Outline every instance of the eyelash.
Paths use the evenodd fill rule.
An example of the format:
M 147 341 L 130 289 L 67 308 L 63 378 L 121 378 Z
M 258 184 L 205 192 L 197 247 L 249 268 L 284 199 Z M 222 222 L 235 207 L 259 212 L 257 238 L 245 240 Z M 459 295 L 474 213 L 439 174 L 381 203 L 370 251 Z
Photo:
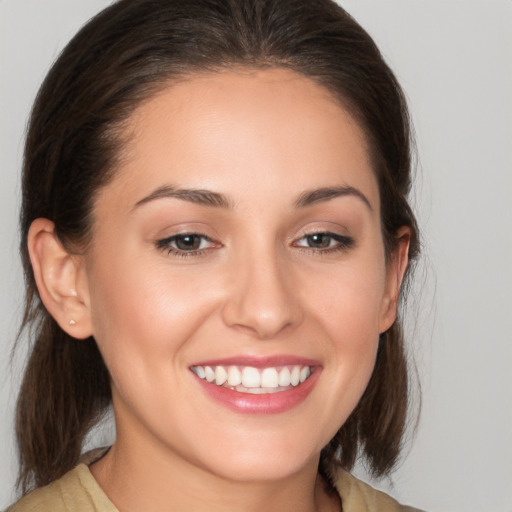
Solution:
M 170 255 L 184 258 L 194 256 L 202 256 L 210 247 L 188 250 L 178 248 L 171 245 L 181 239 L 189 238 L 200 239 L 200 244 L 204 241 L 216 246 L 214 241 L 205 235 L 197 233 L 180 233 L 170 237 L 157 241 L 156 245 L 158 249 L 166 252 Z
M 337 252 L 346 251 L 354 246 L 355 242 L 353 238 L 335 233 L 320 231 L 306 234 L 293 244 L 302 250 L 311 251 L 317 254 L 324 255 Z M 298 242 L 316 236 L 328 237 L 330 243 L 334 241 L 334 245 L 323 248 L 298 245 Z
M 354 239 L 350 237 L 330 232 L 314 232 L 306 234 L 293 243 L 292 245 L 302 250 L 319 254 L 324 255 L 337 252 L 345 251 L 353 247 L 355 243 Z M 170 255 L 183 258 L 204 255 L 211 247 L 187 250 L 176 247 L 170 244 L 176 244 L 178 240 L 188 238 L 199 239 L 200 246 L 204 242 L 220 247 L 221 246 L 205 235 L 197 233 L 180 233 L 156 242 L 156 247 Z M 298 242 L 317 236 L 327 237 L 329 240 L 329 246 L 324 248 L 299 245 Z M 331 246 L 332 240 L 336 243 Z

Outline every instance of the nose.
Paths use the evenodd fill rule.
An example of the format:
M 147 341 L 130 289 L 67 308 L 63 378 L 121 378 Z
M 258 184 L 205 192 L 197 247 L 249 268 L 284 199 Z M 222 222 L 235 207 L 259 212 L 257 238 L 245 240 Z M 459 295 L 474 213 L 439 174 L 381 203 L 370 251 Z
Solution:
M 260 339 L 270 339 L 276 337 L 284 331 L 292 329 L 301 323 L 303 314 L 299 298 L 290 268 L 289 262 L 282 261 L 274 254 L 270 254 L 263 257 L 252 254 L 236 264 L 231 269 L 232 285 L 229 295 L 223 306 L 222 314 L 223 320 L 228 326 L 244 330 Z

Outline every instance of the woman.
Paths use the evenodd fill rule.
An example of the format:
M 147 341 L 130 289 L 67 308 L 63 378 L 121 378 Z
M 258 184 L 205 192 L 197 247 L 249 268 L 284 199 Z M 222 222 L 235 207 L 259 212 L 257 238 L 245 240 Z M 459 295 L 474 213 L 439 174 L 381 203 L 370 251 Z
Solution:
M 277 510 L 312 511 L 407 510 L 391 499 L 347 474 L 361 455 L 377 477 L 390 473 L 398 457 L 405 426 L 408 393 L 406 360 L 397 309 L 404 278 L 418 253 L 418 232 L 406 198 L 410 187 L 409 115 L 399 86 L 368 34 L 332 1 L 188 0 L 121 0 L 96 16 L 74 37 L 47 76 L 34 106 L 27 138 L 23 177 L 22 244 L 27 284 L 25 326 L 32 326 L 34 343 L 19 398 L 17 423 L 23 492 L 38 487 L 9 510 Z M 112 447 L 81 456 L 84 438 L 112 403 L 117 435 Z

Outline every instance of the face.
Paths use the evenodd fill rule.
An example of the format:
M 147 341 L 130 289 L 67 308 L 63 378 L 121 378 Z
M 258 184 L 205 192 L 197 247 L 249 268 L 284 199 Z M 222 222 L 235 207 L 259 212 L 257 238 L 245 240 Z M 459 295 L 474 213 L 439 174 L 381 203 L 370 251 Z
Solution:
M 364 134 L 352 117 L 320 86 L 289 70 L 269 70 L 249 72 L 228 72 L 194 77 L 172 86 L 140 107 L 125 128 L 130 138 L 116 177 L 96 196 L 93 245 L 83 258 L 82 290 L 90 315 L 91 329 L 111 374 L 119 447 L 143 454 L 157 453 L 176 464 L 235 480 L 265 480 L 281 478 L 317 464 L 320 451 L 353 411 L 366 386 L 374 366 L 379 335 L 392 324 L 397 290 L 394 264 L 386 265 L 381 228 L 379 196 Z

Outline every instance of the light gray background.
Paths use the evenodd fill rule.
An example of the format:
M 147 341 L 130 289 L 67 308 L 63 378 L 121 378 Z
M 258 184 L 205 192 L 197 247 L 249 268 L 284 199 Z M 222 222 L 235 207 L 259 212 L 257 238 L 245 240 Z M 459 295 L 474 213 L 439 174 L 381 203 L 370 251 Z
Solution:
M 420 162 L 415 202 L 424 236 L 426 259 L 420 269 L 411 318 L 412 343 L 423 389 L 423 413 L 416 439 L 404 464 L 394 476 L 391 492 L 401 500 L 433 512 L 512 512 L 512 369 L 512 149 L 512 2 L 508 0 L 339 0 L 374 37 L 406 90 L 416 128 Z M 24 129 L 29 109 L 39 84 L 53 59 L 85 20 L 110 3 L 106 0 L 0 0 L 0 263 L 0 387 L 0 507 L 11 501 L 16 462 L 12 429 L 13 411 L 19 370 L 9 371 L 9 354 L 20 317 L 22 281 L 17 255 L 17 211 L 19 200 L 19 173 Z

